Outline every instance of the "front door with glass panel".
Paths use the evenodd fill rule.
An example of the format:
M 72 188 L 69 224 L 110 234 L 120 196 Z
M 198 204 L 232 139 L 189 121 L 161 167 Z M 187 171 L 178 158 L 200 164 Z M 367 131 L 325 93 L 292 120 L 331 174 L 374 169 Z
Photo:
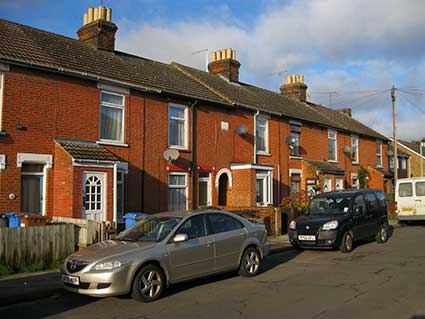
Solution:
M 44 173 L 43 175 L 44 164 L 29 164 L 23 163 L 21 170 L 21 210 L 24 212 L 41 214 L 43 209 L 43 193 Z
M 83 213 L 82 215 L 83 219 L 96 220 L 106 220 L 105 215 L 105 200 L 106 196 L 105 181 L 105 173 L 91 172 L 85 172 L 83 175 Z
M 199 207 L 206 207 L 211 205 L 211 197 L 210 188 L 211 190 L 210 181 L 210 173 L 208 172 L 202 172 L 200 173 L 199 174 Z

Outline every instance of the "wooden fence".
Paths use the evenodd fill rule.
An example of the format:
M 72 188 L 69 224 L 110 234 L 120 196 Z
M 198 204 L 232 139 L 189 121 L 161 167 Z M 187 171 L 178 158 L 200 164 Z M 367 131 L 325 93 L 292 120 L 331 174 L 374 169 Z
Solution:
M 60 223 L 73 224 L 75 227 L 75 234 L 76 244 L 80 247 L 86 247 L 92 244 L 113 238 L 115 234 L 116 225 L 112 222 L 95 221 L 91 220 L 70 218 L 58 216 L 55 216 L 52 218 L 53 222 Z
M 63 261 L 66 257 L 75 251 L 75 244 L 74 225 L 61 224 L 63 225 L 53 225 L 12 228 L 0 227 L 0 264 L 4 264 L 15 269 L 25 265 L 30 265 L 39 262 L 49 265 L 59 261 Z

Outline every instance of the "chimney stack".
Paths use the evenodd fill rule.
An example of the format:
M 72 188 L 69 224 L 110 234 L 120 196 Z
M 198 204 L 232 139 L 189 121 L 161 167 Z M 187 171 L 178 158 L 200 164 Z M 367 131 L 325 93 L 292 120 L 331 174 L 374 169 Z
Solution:
M 212 61 L 208 65 L 209 73 L 222 75 L 232 82 L 239 82 L 239 73 L 240 63 L 236 59 L 236 51 L 230 48 L 212 52 Z
M 281 93 L 288 96 L 299 100 L 303 102 L 307 101 L 306 100 L 307 94 L 307 86 L 304 82 L 304 75 L 288 75 L 285 84 L 283 84 L 280 88 Z
M 115 47 L 115 34 L 118 28 L 115 24 L 111 22 L 112 10 L 103 6 L 99 6 L 94 8 L 90 7 L 83 17 L 83 25 L 77 32 L 80 41 L 82 41 L 97 49 L 107 50 L 110 51 L 114 51 Z
M 350 108 L 344 108 L 336 110 L 338 111 L 349 117 L 352 117 L 352 109 Z

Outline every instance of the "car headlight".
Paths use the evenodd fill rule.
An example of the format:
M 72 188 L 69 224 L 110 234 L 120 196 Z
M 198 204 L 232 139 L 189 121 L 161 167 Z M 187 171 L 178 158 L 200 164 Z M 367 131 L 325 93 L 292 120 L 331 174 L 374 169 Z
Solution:
M 294 230 L 296 229 L 296 221 L 294 220 L 292 220 L 289 226 L 289 229 Z
M 332 230 L 337 228 L 338 226 L 338 221 L 336 220 L 332 221 L 326 223 L 322 226 L 322 230 Z
M 93 266 L 92 270 L 99 271 L 108 270 L 112 270 L 121 267 L 125 264 L 124 262 L 116 261 L 111 261 L 107 262 L 97 263 L 97 264 Z

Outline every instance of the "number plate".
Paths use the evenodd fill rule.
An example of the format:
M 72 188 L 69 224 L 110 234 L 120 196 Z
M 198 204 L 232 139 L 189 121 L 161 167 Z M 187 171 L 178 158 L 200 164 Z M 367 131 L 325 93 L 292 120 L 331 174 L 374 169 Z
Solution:
M 404 207 L 400 209 L 403 211 L 413 211 L 414 209 L 410 207 Z
M 66 283 L 78 286 L 79 284 L 79 277 L 66 275 L 62 275 L 62 280 L 65 284 Z
M 315 241 L 316 239 L 316 237 L 312 235 L 299 235 L 298 238 L 299 240 L 306 241 Z

